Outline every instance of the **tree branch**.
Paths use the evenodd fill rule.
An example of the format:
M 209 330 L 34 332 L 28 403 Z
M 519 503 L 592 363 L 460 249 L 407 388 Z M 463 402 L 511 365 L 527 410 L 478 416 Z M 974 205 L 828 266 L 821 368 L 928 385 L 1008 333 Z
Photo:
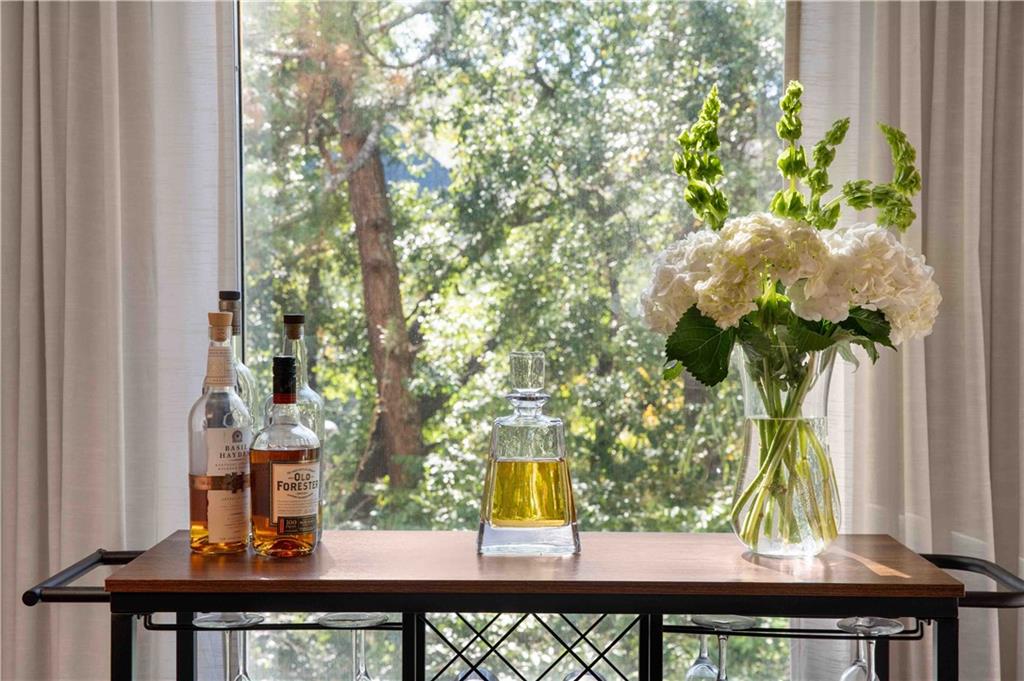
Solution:
M 369 160 L 378 147 L 381 128 L 380 123 L 375 121 L 372 126 L 361 148 L 354 158 L 342 169 L 330 172 L 325 190 L 329 192 L 333 191 L 341 184 L 345 182 Z
M 361 49 L 383 68 L 399 70 L 412 68 L 443 52 L 451 42 L 453 31 L 453 22 L 449 6 L 449 1 L 439 3 L 440 11 L 436 12 L 442 17 L 441 28 L 438 34 L 427 49 L 418 57 L 410 61 L 389 62 L 378 54 L 371 46 L 358 18 L 352 13 L 357 39 Z M 387 32 L 410 18 L 419 14 L 427 13 L 426 9 L 419 8 L 434 3 L 422 3 L 395 20 L 379 24 L 377 28 L 385 28 L 384 32 L 375 30 L 378 34 Z M 433 8 L 429 8 L 430 13 L 434 13 Z

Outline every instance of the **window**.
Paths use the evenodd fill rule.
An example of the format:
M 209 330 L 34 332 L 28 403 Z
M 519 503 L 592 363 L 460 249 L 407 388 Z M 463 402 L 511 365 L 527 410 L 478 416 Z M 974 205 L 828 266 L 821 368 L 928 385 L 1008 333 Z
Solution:
M 729 143 L 723 146 L 730 194 L 742 212 L 767 203 L 761 188 L 774 187 L 774 105 L 782 86 L 783 3 L 723 2 L 681 3 L 643 2 L 571 3 L 462 2 L 428 3 L 245 4 L 242 10 L 242 61 L 244 236 L 248 364 L 268 389 L 270 358 L 279 344 L 282 312 L 306 313 L 310 382 L 327 400 L 328 528 L 475 528 L 491 419 L 505 412 L 507 353 L 514 349 L 539 349 L 548 355 L 549 412 L 564 417 L 582 529 L 726 531 L 729 484 L 738 460 L 738 389 L 732 382 L 710 391 L 661 380 L 661 339 L 645 330 L 635 310 L 653 253 L 694 226 L 671 164 L 675 136 L 695 115 L 710 83 L 719 82 Z M 308 644 L 278 636 L 258 640 L 265 677 L 308 678 L 310 669 L 331 669 Z M 786 648 L 740 641 L 733 653 L 745 678 L 778 678 Z M 397 678 L 396 642 L 382 637 L 374 646 L 374 676 Z M 688 647 L 666 663 L 685 670 Z

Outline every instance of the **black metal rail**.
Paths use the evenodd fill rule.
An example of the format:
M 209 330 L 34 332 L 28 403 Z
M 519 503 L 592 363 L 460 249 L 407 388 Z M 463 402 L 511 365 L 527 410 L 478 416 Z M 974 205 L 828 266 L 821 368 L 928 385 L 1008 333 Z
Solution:
M 995 581 L 998 586 L 1007 591 L 967 591 L 964 597 L 959 600 L 959 607 L 976 608 L 1024 608 L 1024 579 L 990 561 L 974 557 L 945 554 L 922 554 L 922 557 L 944 570 L 964 571 L 983 575 Z
M 897 634 L 882 636 L 864 636 L 846 633 L 840 630 L 790 627 L 786 628 L 777 627 L 756 627 L 728 632 L 730 637 L 786 638 L 844 640 L 862 640 L 866 639 L 879 640 L 883 639 L 894 640 L 921 640 L 924 635 L 924 622 L 920 619 L 915 618 L 915 623 L 913 628 Z M 714 629 L 695 625 L 675 625 L 665 624 L 662 629 L 667 633 L 675 633 L 716 636 L 719 632 Z
M 110 603 L 110 594 L 101 587 L 69 586 L 67 585 L 100 565 L 125 565 L 141 555 L 143 551 L 116 551 L 97 549 L 95 552 L 37 584 L 23 593 L 22 600 L 25 605 L 33 606 L 40 602 Z

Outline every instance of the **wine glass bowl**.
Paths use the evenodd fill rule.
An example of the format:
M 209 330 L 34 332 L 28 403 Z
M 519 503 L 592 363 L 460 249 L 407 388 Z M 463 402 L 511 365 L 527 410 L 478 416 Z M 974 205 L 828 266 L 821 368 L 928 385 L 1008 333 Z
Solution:
M 729 632 L 753 628 L 756 622 L 754 618 L 746 616 L 734 615 L 696 615 L 691 617 L 691 621 L 698 626 L 714 630 L 719 632 L 724 631 Z
M 319 625 L 326 628 L 341 629 L 363 629 L 383 624 L 388 621 L 388 615 L 381 613 L 362 613 L 346 612 L 344 613 L 328 613 L 320 617 L 317 621 Z
M 208 613 L 198 616 L 193 619 L 193 625 L 199 628 L 217 630 L 229 630 L 242 629 L 260 624 L 265 620 L 264 616 L 250 613 Z

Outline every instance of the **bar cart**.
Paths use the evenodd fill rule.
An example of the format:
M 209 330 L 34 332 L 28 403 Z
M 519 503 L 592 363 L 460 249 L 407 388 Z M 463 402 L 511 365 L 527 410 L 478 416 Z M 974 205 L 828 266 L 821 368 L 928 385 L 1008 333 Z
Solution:
M 802 560 L 771 559 L 750 554 L 729 534 L 583 533 L 583 554 L 571 557 L 481 557 L 476 554 L 474 532 L 328 531 L 314 556 L 285 561 L 243 555 L 204 558 L 189 553 L 187 532 L 178 531 L 146 552 L 100 550 L 24 592 L 23 602 L 109 602 L 111 615 L 111 680 L 134 679 L 134 644 L 139 622 L 148 631 L 174 631 L 177 638 L 177 680 L 195 679 L 195 631 L 193 615 L 198 612 L 319 612 L 327 610 L 402 612 L 401 625 L 380 625 L 401 629 L 402 681 L 433 681 L 452 663 L 438 671 L 427 667 L 424 643 L 428 634 L 442 638 L 462 667 L 477 672 L 486 656 L 501 656 L 500 647 L 515 627 L 498 636 L 473 629 L 488 651 L 474 660 L 432 624 L 430 614 L 478 612 L 523 613 L 517 624 L 535 616 L 555 638 L 558 634 L 539 617 L 564 613 L 612 613 L 629 615 L 639 634 L 637 675 L 640 681 L 662 680 L 663 640 L 666 635 L 711 633 L 702 627 L 665 624 L 663 617 L 672 614 L 727 613 L 762 616 L 840 618 L 854 615 L 911 618 L 916 624 L 893 638 L 921 639 L 930 628 L 936 647 L 936 676 L 942 681 L 957 679 L 959 607 L 1024 607 L 1024 581 L 987 561 L 955 556 L 920 556 L 886 535 L 843 535 L 818 558 Z M 609 652 L 594 645 L 576 652 L 588 633 L 577 629 L 574 640 L 558 640 L 586 674 Z M 940 568 L 985 573 L 1010 592 L 970 592 Z M 748 629 L 733 635 L 809 638 L 853 638 L 835 629 Z M 68 584 L 97 565 L 123 565 L 100 587 L 75 587 Z M 879 677 L 888 678 L 888 638 L 878 638 Z M 261 624 L 252 628 L 317 629 L 316 623 Z

